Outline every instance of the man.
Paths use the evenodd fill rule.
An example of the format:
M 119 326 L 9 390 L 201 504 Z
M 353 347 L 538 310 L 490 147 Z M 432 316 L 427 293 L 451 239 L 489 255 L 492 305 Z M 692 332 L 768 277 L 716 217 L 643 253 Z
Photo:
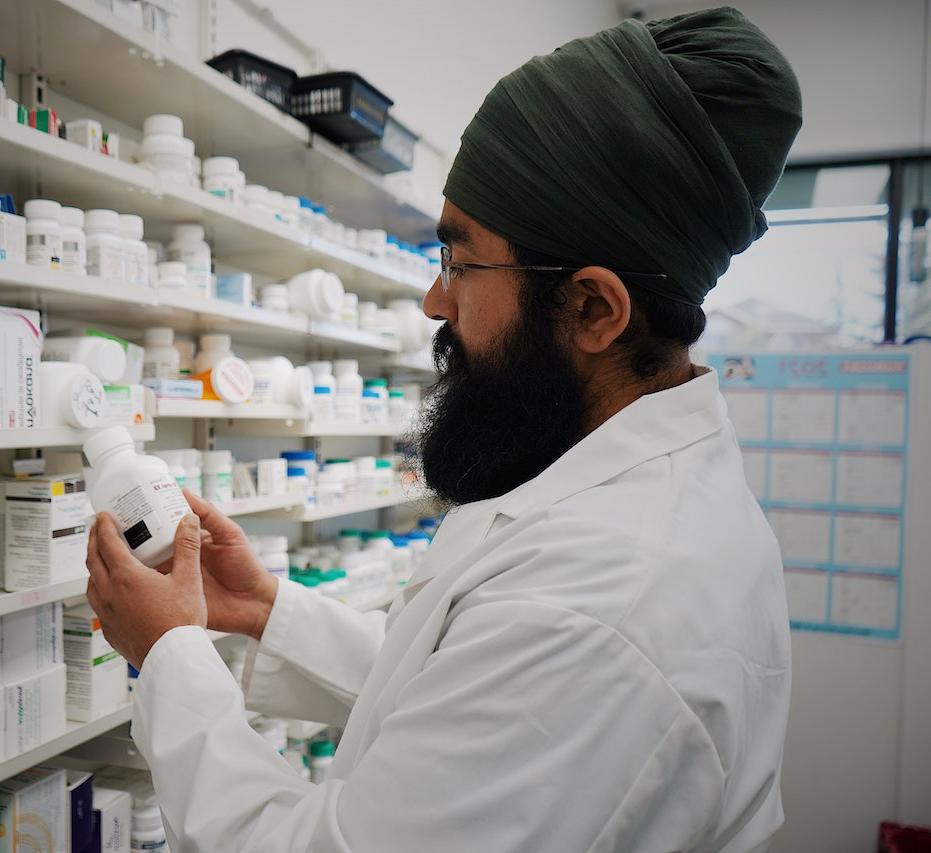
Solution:
M 779 549 L 744 480 L 740 454 L 713 371 L 691 365 L 687 350 L 704 328 L 701 301 L 730 261 L 766 230 L 761 206 L 778 179 L 800 122 L 800 94 L 789 65 L 765 36 L 734 10 L 720 9 L 644 25 L 633 20 L 529 62 L 497 84 L 466 131 L 445 190 L 443 273 L 424 300 L 426 314 L 445 320 L 434 345 L 440 380 L 426 413 L 421 442 L 425 481 L 452 506 L 423 564 L 387 613 L 360 614 L 263 573 L 238 527 L 198 498 L 179 528 L 173 564 L 161 575 L 134 561 L 110 518 L 101 516 L 90 536 L 88 594 L 113 645 L 142 669 L 134 697 L 134 737 L 152 770 L 173 853 L 220 851 L 383 853 L 482 851 L 544 853 L 763 850 L 782 821 L 779 781 L 789 694 L 789 641 Z M 272 715 L 346 725 L 329 778 L 319 786 L 301 781 L 243 720 L 243 695 L 203 632 L 205 626 L 252 636 L 244 683 L 247 705 Z

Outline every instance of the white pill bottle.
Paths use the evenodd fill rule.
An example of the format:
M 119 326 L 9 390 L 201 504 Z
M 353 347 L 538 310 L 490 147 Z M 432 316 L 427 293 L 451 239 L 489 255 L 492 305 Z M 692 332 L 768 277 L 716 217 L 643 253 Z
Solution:
M 132 437 L 124 427 L 114 426 L 100 431 L 87 440 L 83 447 L 84 454 L 94 471 L 88 495 L 95 512 L 106 512 L 113 516 L 133 554 L 143 563 L 154 568 L 172 555 L 176 528 L 182 518 L 190 509 L 168 466 L 162 459 L 136 453 Z

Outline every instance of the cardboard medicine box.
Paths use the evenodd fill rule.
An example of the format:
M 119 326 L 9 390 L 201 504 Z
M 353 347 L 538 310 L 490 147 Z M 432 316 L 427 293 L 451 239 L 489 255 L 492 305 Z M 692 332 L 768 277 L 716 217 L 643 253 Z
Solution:
M 4 758 L 9 759 L 35 748 L 64 734 L 66 726 L 65 715 L 66 667 L 62 662 L 39 674 L 14 682 L 8 682 L 3 686 L 4 722 Z
M 5 683 L 17 682 L 35 675 L 63 662 L 62 605 L 59 601 L 0 616 L 0 679 Z
M 21 429 L 37 427 L 39 420 L 39 395 L 38 391 L 39 367 L 43 338 L 39 312 L 14 308 L 0 307 L 0 419 L 0 429 Z M 4 236 L 0 232 L 0 247 Z
M 62 475 L 51 477 L 38 477 L 6 482 L 5 506 L 5 588 L 9 591 L 25 590 L 85 576 L 88 506 L 83 475 Z
M 67 850 L 68 812 L 66 777 L 66 770 L 38 766 L 0 782 L 0 853 L 21 853 L 25 851 L 38 851 L 56 853 Z
M 64 610 L 64 657 L 67 668 L 66 706 L 68 719 L 81 722 L 88 722 L 112 712 L 125 705 L 129 700 L 126 662 L 104 637 L 100 621 L 90 606 L 86 604 Z

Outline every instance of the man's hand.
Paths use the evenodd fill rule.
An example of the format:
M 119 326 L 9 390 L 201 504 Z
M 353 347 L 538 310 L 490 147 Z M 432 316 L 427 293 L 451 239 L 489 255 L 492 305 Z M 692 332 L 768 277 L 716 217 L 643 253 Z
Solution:
M 175 536 L 173 557 L 160 573 L 146 566 L 134 557 L 111 516 L 101 512 L 89 535 L 87 565 L 90 575 L 87 592 L 88 601 L 100 620 L 105 637 L 116 650 L 139 670 L 152 647 L 162 635 L 176 627 L 190 625 L 207 626 L 207 609 L 200 566 L 201 532 L 197 516 L 189 514 L 182 519 Z
M 263 633 L 277 593 L 277 579 L 265 570 L 253 552 L 242 529 L 208 502 L 185 490 L 184 494 L 190 506 L 200 519 L 203 530 L 200 555 L 210 628 L 220 631 L 243 634 L 259 640 Z

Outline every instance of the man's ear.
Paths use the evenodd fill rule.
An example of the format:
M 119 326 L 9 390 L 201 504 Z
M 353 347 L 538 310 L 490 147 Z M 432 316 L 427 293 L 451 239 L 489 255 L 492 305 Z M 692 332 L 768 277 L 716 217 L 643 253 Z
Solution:
M 573 331 L 574 344 L 583 352 L 594 355 L 604 352 L 627 328 L 631 315 L 631 304 L 629 292 L 617 274 L 603 267 L 589 266 L 574 273 L 569 291 L 570 300 L 574 302 L 579 321 Z

